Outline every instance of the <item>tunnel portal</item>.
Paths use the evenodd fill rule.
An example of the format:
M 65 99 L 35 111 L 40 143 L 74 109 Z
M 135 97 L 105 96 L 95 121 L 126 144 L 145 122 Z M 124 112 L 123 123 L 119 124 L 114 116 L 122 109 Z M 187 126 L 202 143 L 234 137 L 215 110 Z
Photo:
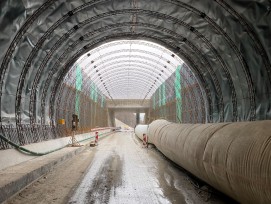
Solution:
M 139 114 L 144 112 L 144 123 L 149 124 L 158 119 L 164 119 L 169 122 L 188 125 L 197 124 L 219 124 L 271 120 L 271 20 L 271 4 L 269 0 L 248 0 L 244 1 L 234 0 L 227 1 L 219 0 L 192 1 L 187 0 L 42 0 L 2 0 L 0 4 L 0 120 L 0 150 L 8 150 L 22 146 L 65 137 L 73 134 L 73 123 L 76 115 L 77 134 L 86 134 L 98 128 L 111 128 L 115 126 L 116 114 L 120 118 L 121 113 L 135 113 L 135 124 L 140 123 Z M 261 149 L 266 150 L 267 144 Z

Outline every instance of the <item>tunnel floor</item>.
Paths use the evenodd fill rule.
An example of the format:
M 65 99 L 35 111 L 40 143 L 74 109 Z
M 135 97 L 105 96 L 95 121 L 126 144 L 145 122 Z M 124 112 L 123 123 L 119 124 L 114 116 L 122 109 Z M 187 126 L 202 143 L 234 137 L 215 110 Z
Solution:
M 197 204 L 202 203 L 214 204 L 223 203 L 233 203 L 226 196 L 215 193 L 211 193 L 209 187 L 203 185 L 198 188 L 196 186 L 195 180 L 184 171 L 166 158 L 158 151 L 153 147 L 143 148 L 140 140 L 135 136 L 133 132 L 119 132 L 103 139 L 99 141 L 99 145 L 95 147 L 91 147 L 82 153 L 76 156 L 72 159 L 60 165 L 43 177 L 29 186 L 8 202 L 9 204 L 14 203 L 68 203 L 72 204 L 89 203 L 95 203 L 99 204 L 104 203 L 120 204 L 133 203 L 147 204 L 154 203 L 176 203 L 180 204 L 189 203 L 193 203 Z

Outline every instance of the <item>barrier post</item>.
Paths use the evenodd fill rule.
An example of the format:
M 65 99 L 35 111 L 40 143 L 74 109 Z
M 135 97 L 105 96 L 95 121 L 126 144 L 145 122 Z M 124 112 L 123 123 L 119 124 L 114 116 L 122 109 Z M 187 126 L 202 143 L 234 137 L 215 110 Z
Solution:
M 98 141 L 99 137 L 98 132 L 97 130 L 95 133 L 95 145 L 98 145 Z

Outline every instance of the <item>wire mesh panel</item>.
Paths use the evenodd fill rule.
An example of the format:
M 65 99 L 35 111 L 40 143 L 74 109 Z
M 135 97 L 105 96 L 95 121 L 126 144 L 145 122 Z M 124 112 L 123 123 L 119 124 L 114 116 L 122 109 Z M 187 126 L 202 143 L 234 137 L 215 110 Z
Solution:
M 72 115 L 75 114 L 79 116 L 79 127 L 77 133 L 83 133 L 88 132 L 93 128 L 98 126 L 103 127 L 108 126 L 108 116 L 106 102 L 107 98 L 101 92 L 98 88 L 87 76 L 82 68 L 77 64 L 75 64 L 66 76 L 58 92 L 56 103 L 51 104 L 55 109 L 55 113 L 51 117 L 51 123 L 39 124 L 35 123 L 31 124 L 20 124 L 16 126 L 12 124 L 1 126 L 0 133 L 11 141 L 19 145 L 24 145 L 70 135 L 72 132 Z M 2 140 L 0 140 L 0 149 L 5 149 L 12 148 L 9 144 Z M 58 124 L 59 119 L 64 119 L 65 124 Z M 18 134 L 19 131 L 22 134 Z
M 75 114 L 79 116 L 79 122 L 78 133 L 89 132 L 92 128 L 99 127 L 103 127 L 108 126 L 106 99 L 106 96 L 102 94 L 98 87 L 93 82 L 81 67 L 79 64 L 75 64 L 66 76 L 63 85 L 62 83 L 63 89 L 66 92 L 65 97 L 62 98 L 62 93 L 58 93 L 59 101 L 56 105 L 56 112 L 54 120 L 57 121 L 62 118 L 65 119 L 65 125 L 57 124 L 58 134 L 71 134 L 72 122 L 72 115 Z
M 204 103 L 204 94 L 199 84 L 194 75 L 187 65 L 183 64 L 178 66 L 176 70 L 165 82 L 160 85 L 151 98 L 152 103 L 151 104 L 150 119 L 152 121 L 159 118 L 163 118 L 173 122 L 184 123 L 205 123 L 206 119 L 206 113 Z

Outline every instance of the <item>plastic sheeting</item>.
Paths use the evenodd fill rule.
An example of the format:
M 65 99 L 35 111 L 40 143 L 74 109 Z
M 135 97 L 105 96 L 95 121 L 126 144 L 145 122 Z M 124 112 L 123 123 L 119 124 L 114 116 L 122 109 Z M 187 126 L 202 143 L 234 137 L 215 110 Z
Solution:
M 207 96 L 206 102 L 209 111 L 208 122 L 259 120 L 270 119 L 271 115 L 270 95 L 271 77 L 270 6 L 270 1 L 266 0 L 258 1 L 218 1 L 208 0 L 204 1 L 182 0 L 178 1 L 158 0 L 149 1 L 141 0 L 133 1 L 113 0 L 82 1 L 74 0 L 68 1 L 2 0 L 0 10 L 0 23 L 1 29 L 0 52 L 1 124 L 22 124 L 47 123 L 50 119 L 53 107 L 61 86 L 63 80 L 69 69 L 82 55 L 107 42 L 122 39 L 134 39 L 147 40 L 164 46 L 183 59 L 194 73 Z M 137 82 L 140 77 L 147 82 L 148 76 L 140 73 L 131 83 Z M 116 61 L 112 56 L 106 59 L 106 65 Z M 164 62 L 156 64 L 168 67 L 169 62 Z M 117 86 L 118 81 L 113 81 L 109 87 Z M 114 90 L 117 95 L 120 87 L 115 87 Z M 124 75 L 118 75 L 123 78 L 122 85 L 125 80 Z M 137 58 L 137 62 L 141 62 L 143 58 Z M 124 65 L 118 72 L 125 69 Z M 118 74 L 111 71 L 110 75 Z M 102 86 L 98 76 L 97 81 Z M 107 71 L 106 67 L 101 66 Z
M 263 203 L 261 204 L 271 203 L 271 181 L 270 177 L 271 173 L 271 162 L 270 164 L 271 150 L 270 136 L 271 128 L 271 121 L 246 122 L 232 123 L 206 124 L 177 124 L 162 120 L 157 120 L 150 124 L 148 130 L 148 136 L 149 142 L 154 144 L 163 154 L 202 180 L 233 198 L 242 203 Z
M 177 65 L 183 63 L 183 61 L 171 51 L 157 44 L 148 41 L 136 40 L 121 40 L 103 44 L 80 57 L 77 61 L 89 77 L 96 85 L 107 97 L 111 97 L 115 99 L 146 99 L 150 98 L 153 93 L 159 85 L 165 81 L 175 70 Z M 166 61 L 170 60 L 170 64 Z M 167 68 L 163 67 L 167 64 Z

